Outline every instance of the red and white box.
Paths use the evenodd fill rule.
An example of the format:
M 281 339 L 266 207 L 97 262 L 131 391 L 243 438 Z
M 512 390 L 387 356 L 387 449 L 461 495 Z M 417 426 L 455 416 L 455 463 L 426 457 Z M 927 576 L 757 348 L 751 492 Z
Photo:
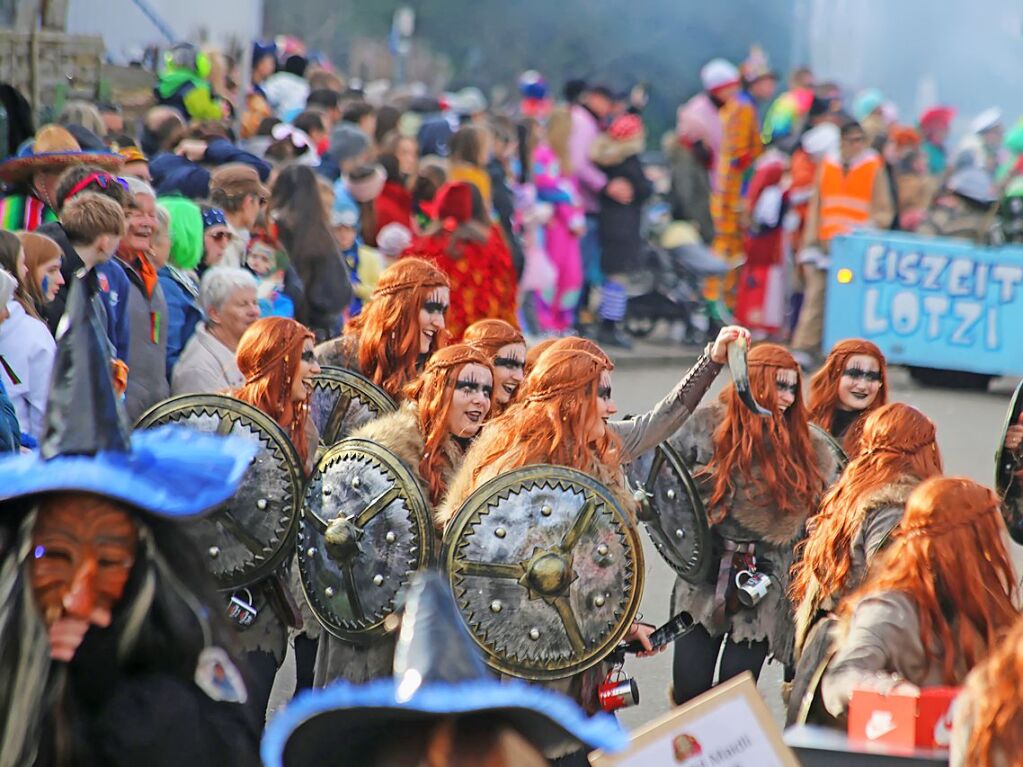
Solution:
M 950 740 L 954 701 L 959 692 L 958 688 L 949 687 L 923 688 L 918 695 L 882 694 L 872 690 L 854 690 L 850 701 L 848 723 L 848 737 L 852 740 L 903 749 L 921 748 L 928 749 L 948 749 Z

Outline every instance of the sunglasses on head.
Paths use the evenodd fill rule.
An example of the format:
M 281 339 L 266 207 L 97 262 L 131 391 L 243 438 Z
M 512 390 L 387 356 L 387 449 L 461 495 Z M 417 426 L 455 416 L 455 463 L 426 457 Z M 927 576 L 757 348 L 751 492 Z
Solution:
M 107 173 L 93 172 L 88 175 L 72 187 L 64 197 L 65 202 L 71 199 L 92 185 L 95 185 L 105 190 L 115 183 L 121 186 L 126 192 L 130 191 L 127 180 L 123 178 L 113 176 Z
M 849 378 L 854 381 L 864 380 L 869 383 L 880 383 L 882 379 L 880 371 L 868 371 L 857 368 L 849 368 L 844 370 L 842 375 Z

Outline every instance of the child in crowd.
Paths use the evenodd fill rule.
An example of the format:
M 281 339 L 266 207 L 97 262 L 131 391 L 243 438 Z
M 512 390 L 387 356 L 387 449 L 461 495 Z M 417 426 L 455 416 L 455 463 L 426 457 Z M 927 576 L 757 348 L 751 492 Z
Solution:
M 257 229 L 252 232 L 247 251 L 246 266 L 255 275 L 258 284 L 257 293 L 261 317 L 276 316 L 294 319 L 294 301 L 285 293 L 285 265 L 286 257 L 279 244 L 269 233 L 262 229 Z
M 334 236 L 345 260 L 352 283 L 354 295 L 350 308 L 350 317 L 357 316 L 361 311 L 362 306 L 376 287 L 382 267 L 379 253 L 374 249 L 364 245 L 359 240 L 358 233 L 360 221 L 358 210 L 350 203 L 339 198 L 335 205 L 331 215 L 331 223 Z

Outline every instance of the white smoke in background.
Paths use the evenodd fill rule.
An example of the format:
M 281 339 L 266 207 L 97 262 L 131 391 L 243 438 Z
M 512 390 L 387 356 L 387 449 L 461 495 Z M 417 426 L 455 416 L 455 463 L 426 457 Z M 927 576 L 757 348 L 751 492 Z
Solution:
M 989 107 L 1000 106 L 1009 125 L 1023 113 L 1023 3 L 1018 0 L 795 0 L 796 21 L 807 33 L 806 52 L 818 81 L 833 80 L 843 85 L 850 100 L 861 88 L 877 87 L 898 106 L 902 122 L 913 122 L 922 110 L 939 102 L 957 107 L 956 132 L 963 132 L 972 116 Z

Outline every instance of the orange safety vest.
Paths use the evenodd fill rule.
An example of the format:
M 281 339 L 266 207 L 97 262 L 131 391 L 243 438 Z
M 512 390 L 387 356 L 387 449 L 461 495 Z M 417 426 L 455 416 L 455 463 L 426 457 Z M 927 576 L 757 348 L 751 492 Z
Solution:
M 870 209 L 876 177 L 883 164 L 880 156 L 876 153 L 870 153 L 844 173 L 840 162 L 826 157 L 822 162 L 822 171 L 820 192 L 819 240 L 827 244 L 834 236 L 848 233 L 856 226 L 866 224 L 870 218 Z

